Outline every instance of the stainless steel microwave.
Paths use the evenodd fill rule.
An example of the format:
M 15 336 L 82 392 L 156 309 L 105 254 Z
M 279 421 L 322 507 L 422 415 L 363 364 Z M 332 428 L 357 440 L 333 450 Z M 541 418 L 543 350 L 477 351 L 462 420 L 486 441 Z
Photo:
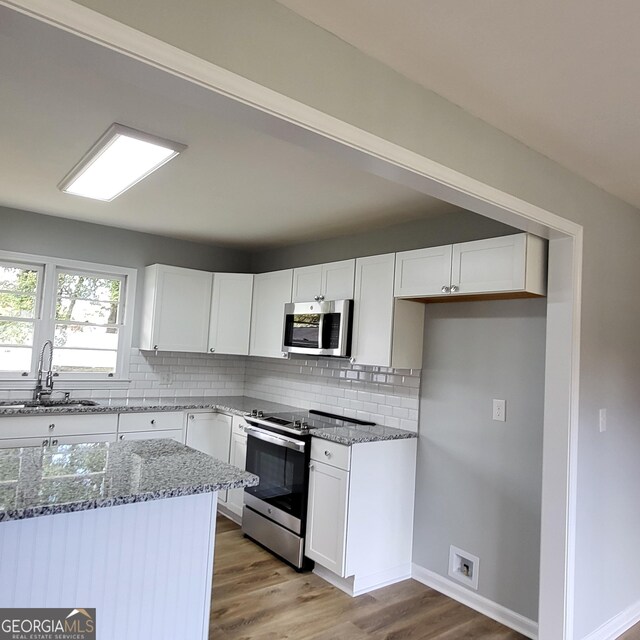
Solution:
M 305 354 L 323 356 L 346 357 L 350 356 L 351 349 L 352 315 L 353 304 L 351 300 L 338 300 L 334 301 L 317 301 L 305 303 L 291 303 L 285 304 L 284 311 L 283 352 Z

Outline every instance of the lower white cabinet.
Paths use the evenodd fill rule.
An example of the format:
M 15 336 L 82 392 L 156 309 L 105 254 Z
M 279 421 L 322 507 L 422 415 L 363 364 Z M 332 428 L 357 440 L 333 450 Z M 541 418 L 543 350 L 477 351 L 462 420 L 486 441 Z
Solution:
M 417 439 L 407 439 L 355 444 L 349 447 L 312 437 L 305 555 L 316 562 L 316 572 L 351 595 L 358 595 L 410 576 Z
M 88 436 L 98 434 L 110 434 L 115 441 L 118 422 L 118 414 L 92 414 L 88 413 L 80 415 L 56 414 L 1 417 L 0 422 L 0 439 L 5 439 L 54 438 L 62 436 Z
M 230 457 L 232 422 L 231 416 L 210 412 L 189 413 L 187 417 L 186 438 L 186 445 L 203 452 L 225 463 L 229 463 Z M 223 504 L 227 503 L 227 491 L 220 490 L 218 494 L 218 502 Z
M 232 425 L 232 431 L 229 463 L 244 470 L 246 461 L 247 437 L 244 431 L 245 421 L 240 417 L 234 415 Z M 244 504 L 244 489 L 233 489 L 228 491 L 226 508 L 239 518 L 241 518 Z

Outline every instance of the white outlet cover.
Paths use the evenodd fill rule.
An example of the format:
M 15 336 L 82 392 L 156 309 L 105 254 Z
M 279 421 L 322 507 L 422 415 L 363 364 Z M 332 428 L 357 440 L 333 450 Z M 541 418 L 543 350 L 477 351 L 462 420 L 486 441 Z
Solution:
M 493 410 L 492 419 L 495 421 L 499 421 L 506 422 L 506 400 L 500 399 L 493 399 Z
M 478 590 L 479 564 L 480 561 L 478 557 L 452 545 L 451 544 L 449 555 L 449 564 L 448 575 L 457 581 L 475 590 Z M 464 565 L 470 566 L 470 570 L 467 574 L 463 569 Z
M 599 431 L 604 433 L 607 429 L 607 409 L 602 407 L 599 411 Z

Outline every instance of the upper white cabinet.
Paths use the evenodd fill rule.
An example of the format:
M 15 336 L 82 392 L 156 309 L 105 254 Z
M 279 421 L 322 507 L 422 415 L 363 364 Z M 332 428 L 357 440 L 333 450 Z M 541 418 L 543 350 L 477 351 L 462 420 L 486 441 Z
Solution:
M 424 320 L 424 305 L 406 300 L 394 300 L 394 276 L 395 254 L 382 255 L 356 259 L 352 353 L 352 361 L 359 364 L 374 365 L 398 368 L 421 368 Z
M 287 354 L 282 351 L 283 328 L 284 318 L 284 304 L 291 302 L 293 270 L 286 270 L 254 275 L 253 299 L 251 321 L 250 355 L 268 357 L 286 357 Z
M 539 237 L 526 233 L 437 247 L 396 253 L 395 297 L 450 297 L 489 294 L 508 295 L 546 295 L 546 242 Z
M 292 302 L 307 302 L 319 299 L 324 300 L 333 300 L 352 299 L 354 294 L 355 259 L 347 260 L 293 269 L 293 285 Z
M 211 304 L 208 351 L 212 353 L 247 355 L 249 351 L 249 346 L 251 319 L 251 311 L 254 275 L 250 274 L 222 273 L 215 273 L 213 280 L 213 290 Z
M 142 350 L 153 350 L 191 352 L 203 352 L 207 350 L 209 330 L 209 319 L 213 273 L 157 264 L 145 268 L 144 300 L 140 344 Z

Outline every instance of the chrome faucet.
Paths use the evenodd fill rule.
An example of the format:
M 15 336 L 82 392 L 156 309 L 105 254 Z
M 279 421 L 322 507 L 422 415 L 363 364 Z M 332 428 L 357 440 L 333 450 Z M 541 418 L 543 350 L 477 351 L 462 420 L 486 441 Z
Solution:
M 50 397 L 53 391 L 53 382 L 54 384 L 52 367 L 53 351 L 53 344 L 51 340 L 46 340 L 43 345 L 38 362 L 38 366 L 37 381 L 33 397 L 34 401 L 38 402 L 42 401 L 43 396 Z M 45 386 L 44 390 L 42 385 L 44 362 L 44 355 L 47 348 L 49 348 L 48 369 L 46 373 Z

